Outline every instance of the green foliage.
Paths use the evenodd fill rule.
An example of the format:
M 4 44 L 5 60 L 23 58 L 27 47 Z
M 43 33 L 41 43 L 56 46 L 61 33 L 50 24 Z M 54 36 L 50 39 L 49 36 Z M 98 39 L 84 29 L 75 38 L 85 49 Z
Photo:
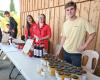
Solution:
M 0 11 L 0 16 L 3 17 L 3 13 L 1 12 Z
M 15 9 L 14 3 L 13 0 L 11 0 L 10 5 L 10 12 L 13 12 L 11 11 L 16 12 Z

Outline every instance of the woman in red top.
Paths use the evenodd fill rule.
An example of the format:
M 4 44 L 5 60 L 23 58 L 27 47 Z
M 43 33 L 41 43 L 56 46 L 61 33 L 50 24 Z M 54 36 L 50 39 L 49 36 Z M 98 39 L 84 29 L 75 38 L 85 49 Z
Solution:
M 48 42 L 51 36 L 51 31 L 50 26 L 46 24 L 46 16 L 43 14 L 42 13 L 39 17 L 38 26 L 34 28 L 34 36 L 36 44 L 44 46 L 44 49 L 48 50 Z
M 34 36 L 33 31 L 34 29 L 33 28 L 37 26 L 32 16 L 30 15 L 27 16 L 27 21 L 25 29 L 25 39 L 31 38 L 31 40 Z

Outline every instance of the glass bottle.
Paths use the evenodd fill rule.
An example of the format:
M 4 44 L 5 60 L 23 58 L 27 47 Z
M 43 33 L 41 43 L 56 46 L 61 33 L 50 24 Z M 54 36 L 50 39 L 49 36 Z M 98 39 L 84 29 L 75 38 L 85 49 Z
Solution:
M 43 47 L 40 46 L 39 49 L 39 57 L 42 57 L 43 55 Z
M 13 44 L 12 43 L 12 37 L 10 36 L 8 40 L 9 45 Z
M 34 56 L 35 58 L 37 53 L 35 52 L 37 52 L 36 49 L 36 45 L 34 45 Z
M 36 50 L 36 57 L 39 58 L 39 45 L 37 45 Z

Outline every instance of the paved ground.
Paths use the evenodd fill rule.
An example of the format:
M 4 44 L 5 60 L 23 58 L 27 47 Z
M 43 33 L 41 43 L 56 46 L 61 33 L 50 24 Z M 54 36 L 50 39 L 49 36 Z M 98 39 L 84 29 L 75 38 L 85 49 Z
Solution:
M 2 60 L 3 55 L 1 56 L 0 57 L 0 80 L 10 80 L 9 78 L 9 74 L 13 66 L 12 64 L 11 66 L 11 61 L 10 63 L 9 59 L 6 58 L 5 60 Z M 20 75 L 16 78 L 18 79 L 11 79 L 12 80 L 25 80 L 22 75 Z M 14 78 L 18 72 L 18 70 L 16 68 L 13 72 L 12 77 Z

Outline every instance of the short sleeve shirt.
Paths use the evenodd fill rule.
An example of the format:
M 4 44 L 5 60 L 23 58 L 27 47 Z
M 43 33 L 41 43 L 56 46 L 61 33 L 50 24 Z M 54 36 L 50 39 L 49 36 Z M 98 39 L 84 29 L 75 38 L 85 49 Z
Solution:
M 66 38 L 66 39 L 64 43 L 63 47 L 66 52 L 73 53 L 77 53 L 77 51 L 78 53 L 77 48 L 79 48 L 79 45 L 80 47 L 83 43 L 84 45 L 86 35 L 86 31 L 87 32 L 90 34 L 95 32 L 95 28 L 89 25 L 89 23 L 85 20 L 79 17 L 80 18 L 75 19 L 77 20 L 72 21 L 68 20 L 65 22 L 64 22 L 62 31 L 61 36 L 67 37 Z

